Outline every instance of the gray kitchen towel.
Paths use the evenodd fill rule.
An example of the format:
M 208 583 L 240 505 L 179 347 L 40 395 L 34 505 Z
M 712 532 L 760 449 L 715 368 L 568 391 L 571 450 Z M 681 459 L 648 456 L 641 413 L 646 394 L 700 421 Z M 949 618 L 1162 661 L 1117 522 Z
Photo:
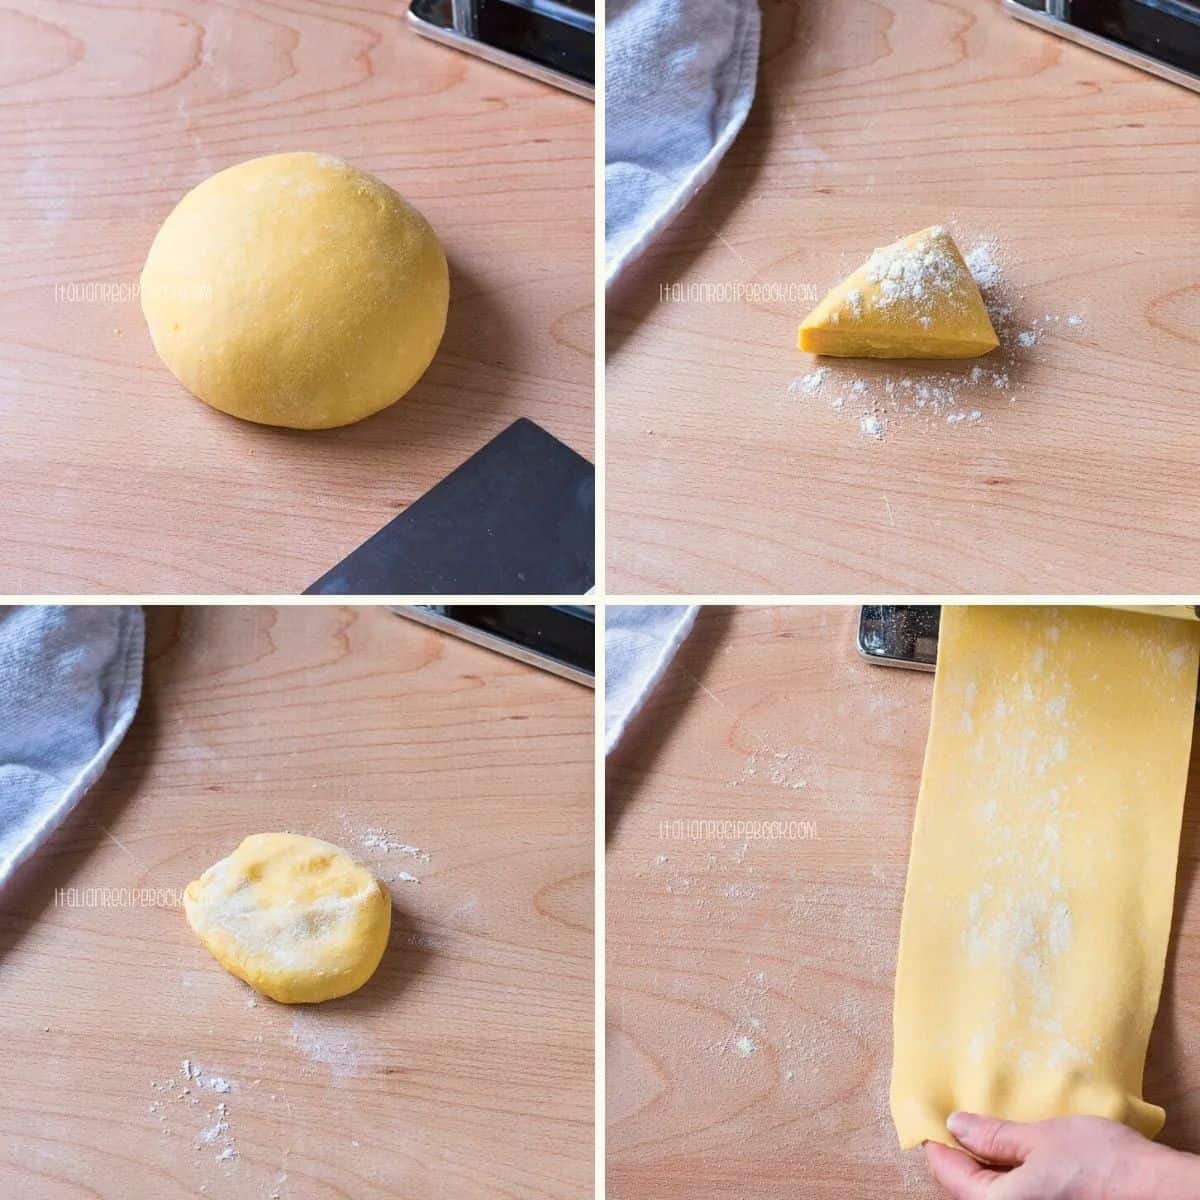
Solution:
M 0 886 L 7 882 L 17 867 L 54 831 L 98 778 L 132 720 L 140 698 L 144 642 L 144 615 L 138 606 L 29 606 L 0 607 Z
M 606 144 L 605 148 L 606 286 L 657 237 L 709 179 L 745 121 L 754 98 L 761 23 L 757 0 L 609 0 L 606 10 L 605 91 Z
M 605 754 L 611 753 L 635 715 L 643 706 L 693 626 L 699 606 L 671 606 L 657 605 L 635 606 L 609 604 L 605 610 Z

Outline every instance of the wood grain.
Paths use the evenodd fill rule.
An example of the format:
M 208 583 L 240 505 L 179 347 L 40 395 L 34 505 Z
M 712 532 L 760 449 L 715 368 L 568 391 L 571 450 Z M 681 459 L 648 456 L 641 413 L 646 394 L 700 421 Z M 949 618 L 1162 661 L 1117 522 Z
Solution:
M 0 13 L 0 467 L 6 484 L 0 540 L 0 593 L 289 593 L 301 590 L 516 418 L 527 416 L 588 456 L 593 445 L 592 104 L 416 36 L 405 25 L 406 4 L 385 0 L 225 4 L 202 0 L 88 6 L 61 0 L 16 0 Z M 359 425 L 320 433 L 277 430 L 239 422 L 189 397 L 155 355 L 133 290 L 156 229 L 183 193 L 214 171 L 258 155 L 297 148 L 334 153 L 380 176 L 416 204 L 438 230 L 450 260 L 452 297 L 447 335 L 431 370 L 403 402 Z
M 1193 417 L 1200 381 L 1200 108 L 1195 94 L 1015 21 L 992 0 L 764 0 L 764 42 L 755 107 L 715 179 L 609 296 L 607 550 L 610 590 L 629 593 L 1063 592 L 1188 591 L 1200 556 L 1200 428 Z M 1011 355 L 1009 388 L 958 386 L 961 413 L 980 410 L 980 421 L 952 424 L 907 401 L 884 414 L 884 440 L 862 436 L 863 406 L 851 396 L 839 412 L 830 403 L 856 380 L 896 371 L 896 364 L 833 365 L 833 378 L 817 397 L 787 391 L 818 364 L 794 349 L 796 328 L 809 306 L 876 245 L 937 222 L 967 244 L 996 239 L 1015 332 L 1046 331 L 1034 345 Z M 660 287 L 677 283 L 775 288 L 780 297 L 689 303 L 660 302 Z
M 608 1135 L 609 1200 L 793 1200 L 940 1198 L 919 1152 L 900 1154 L 889 1114 L 892 990 L 908 850 L 929 716 L 933 676 L 867 665 L 854 652 L 856 608 L 706 609 L 648 708 L 610 763 L 607 875 Z M 1144 1094 L 1169 1112 L 1164 1143 L 1200 1151 L 1200 898 L 1194 885 L 1200 861 L 1200 752 L 1194 750 L 1166 988 L 1151 1044 Z M 686 821 L 798 822 L 790 836 L 678 836 Z
M 224 608 L 152 611 L 146 693 L 137 718 L 100 784 L 6 894 L 0 912 L 0 1032 L 7 1048 L 6 1099 L 0 1112 L 0 1194 L 31 1200 L 177 1198 L 331 1200 L 418 1196 L 439 1200 L 572 1200 L 591 1195 L 593 1150 L 592 697 L 588 690 L 403 620 L 382 608 Z M 395 906 L 392 942 L 375 977 L 355 995 L 318 1006 L 277 1006 L 223 971 L 194 937 L 177 907 L 67 907 L 54 903 L 58 888 L 181 888 L 251 831 L 302 831 L 340 843 L 389 880 Z M 429 854 L 428 861 L 378 847 L 371 831 Z M 219 1101 L 226 1102 L 228 1131 L 205 1143 Z M 184 1097 L 181 1063 L 186 1057 L 205 1073 Z M 233 1085 L 227 1095 L 203 1087 L 210 1074 Z M 215 1161 L 228 1144 L 237 1160 Z

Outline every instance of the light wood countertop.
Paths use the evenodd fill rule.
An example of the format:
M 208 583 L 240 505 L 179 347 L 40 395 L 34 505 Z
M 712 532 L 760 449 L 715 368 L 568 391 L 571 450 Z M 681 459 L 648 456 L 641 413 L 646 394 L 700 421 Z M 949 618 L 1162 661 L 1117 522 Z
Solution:
M 527 416 L 588 457 L 593 457 L 593 105 L 420 37 L 408 30 L 404 3 L 219 5 L 202 0 L 113 6 L 18 0 L 0 15 L 3 165 L 0 171 L 0 467 L 6 488 L 0 538 L 0 593 L 206 594 L 299 592 L 518 417 Z M 445 341 L 425 377 L 401 403 L 356 426 L 313 434 L 239 423 L 190 396 L 156 357 L 134 290 L 154 233 L 180 197 L 212 172 L 259 155 L 297 148 L 336 154 L 381 177 L 425 212 L 444 243 L 451 270 L 451 308 Z
M 854 649 L 857 608 L 705 609 L 656 693 L 610 761 L 607 884 L 607 1069 L 609 1200 L 847 1200 L 941 1199 L 919 1152 L 899 1153 L 888 1107 L 895 956 L 912 824 L 929 718 L 932 675 L 865 664 Z M 1151 1043 L 1144 1093 L 1169 1113 L 1162 1142 L 1200 1151 L 1200 1004 L 1194 999 L 1200 971 L 1200 895 L 1194 885 L 1200 861 L 1200 747 L 1193 757 L 1166 987 Z M 747 837 L 716 823 L 792 822 L 773 837 Z
M 1200 571 L 1200 202 L 1200 96 L 1011 19 L 996 0 L 774 0 L 766 4 L 757 98 L 746 125 L 713 180 L 609 295 L 607 555 L 610 591 L 730 594 L 1186 592 Z M 819 364 L 794 348 L 797 325 L 817 299 L 880 244 L 932 224 L 945 224 L 967 248 L 994 239 L 1014 335 L 1025 333 L 1035 343 L 981 360 L 987 375 L 971 385 L 969 362 L 949 367 L 956 404 L 937 414 L 908 395 L 888 403 L 883 376 L 928 377 L 911 364 L 829 361 L 831 376 L 816 394 L 788 390 Z M 859 428 L 871 406 L 850 390 L 860 378 L 880 402 L 881 441 Z M 676 284 L 725 290 L 682 302 L 660 301 L 660 289 Z
M 146 687 L 140 712 L 100 783 L 5 892 L 0 910 L 0 1024 L 7 1055 L 0 1194 L 27 1199 L 369 1200 L 409 1196 L 441 1200 L 578 1200 L 593 1193 L 592 692 L 408 621 L 381 609 L 224 607 L 151 612 Z M 283 828 L 339 843 L 389 882 L 395 905 L 391 944 L 375 977 L 353 996 L 315 1006 L 283 1006 L 260 996 L 218 966 L 175 907 L 67 907 L 55 903 L 57 888 L 85 902 L 88 889 L 181 889 L 249 833 Z M 189 1086 L 181 1073 L 186 1058 L 203 1074 Z M 384 847 L 384 841 L 417 847 L 427 859 Z M 208 1079 L 227 1080 L 229 1092 L 212 1091 Z

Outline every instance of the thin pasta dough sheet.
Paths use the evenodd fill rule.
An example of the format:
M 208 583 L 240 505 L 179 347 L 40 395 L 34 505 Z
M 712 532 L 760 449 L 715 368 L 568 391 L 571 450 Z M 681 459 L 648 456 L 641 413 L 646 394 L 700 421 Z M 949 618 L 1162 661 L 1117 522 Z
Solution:
M 944 1124 L 951 1111 L 968 1110 L 1023 1122 L 1077 1113 L 1108 1117 L 1155 1137 L 1165 1112 L 1141 1098 L 1145 1055 L 1160 994 L 1171 921 L 1180 829 L 1195 711 L 1200 624 L 1097 607 L 979 607 L 943 609 L 931 724 L 916 814 L 902 920 L 895 994 L 892 1114 L 903 1149 L 931 1140 L 955 1145 Z

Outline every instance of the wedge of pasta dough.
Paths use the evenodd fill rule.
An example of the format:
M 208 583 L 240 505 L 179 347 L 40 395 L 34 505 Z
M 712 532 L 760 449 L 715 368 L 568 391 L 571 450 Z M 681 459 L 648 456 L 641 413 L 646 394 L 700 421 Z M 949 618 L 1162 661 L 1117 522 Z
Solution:
M 1141 1098 L 1144 1061 L 1164 973 L 1196 697 L 1200 623 L 1090 607 L 973 607 L 943 609 L 931 725 L 917 807 L 902 921 L 895 994 L 892 1114 L 903 1149 L 931 1140 L 953 1145 L 945 1118 L 958 1109 L 1025 1121 L 1075 1114 L 1102 1115 L 1154 1137 L 1163 1125 L 1164 1111 Z
M 948 359 L 980 356 L 998 348 L 999 342 L 978 287 L 948 230 L 936 225 L 874 250 L 868 261 L 831 290 L 799 326 L 797 348 L 816 354 L 845 357 Z

